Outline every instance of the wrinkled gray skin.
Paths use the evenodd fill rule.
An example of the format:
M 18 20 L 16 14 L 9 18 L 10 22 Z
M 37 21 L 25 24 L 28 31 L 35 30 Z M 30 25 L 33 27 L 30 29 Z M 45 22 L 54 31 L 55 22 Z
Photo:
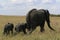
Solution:
M 31 10 L 30 10 L 26 17 L 26 21 L 29 27 L 28 29 L 30 32 L 31 33 L 35 30 L 37 26 L 40 26 L 41 29 L 40 30 L 42 33 L 44 30 L 44 25 L 46 20 L 48 26 L 51 30 L 55 31 L 50 25 L 50 18 L 49 17 L 50 15 L 48 10 L 40 9 L 41 10 L 33 9 Z

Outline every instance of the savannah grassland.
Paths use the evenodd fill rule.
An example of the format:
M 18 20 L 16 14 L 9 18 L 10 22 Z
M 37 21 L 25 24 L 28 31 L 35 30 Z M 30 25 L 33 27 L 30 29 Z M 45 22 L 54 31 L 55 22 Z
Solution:
M 53 27 L 56 31 L 55 32 L 49 29 L 46 23 L 45 24 L 45 32 L 41 33 L 40 30 L 40 28 L 38 26 L 36 29 L 33 33 L 29 35 L 30 34 L 24 35 L 22 32 L 16 35 L 11 35 L 5 36 L 3 35 L 3 31 L 4 25 L 8 23 L 9 22 L 10 22 L 14 24 L 14 27 L 17 23 L 21 23 L 24 22 L 22 23 L 26 22 L 25 19 L 27 17 L 21 16 L 22 17 L 18 16 L 20 17 L 16 16 L 0 16 L 0 40 L 60 40 L 60 17 L 50 17 L 52 29 Z

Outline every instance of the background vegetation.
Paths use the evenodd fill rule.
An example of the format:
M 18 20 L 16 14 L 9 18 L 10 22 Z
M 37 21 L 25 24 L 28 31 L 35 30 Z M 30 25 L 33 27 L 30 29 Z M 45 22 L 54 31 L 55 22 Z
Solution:
M 52 16 L 50 17 L 52 29 L 53 27 L 56 31 L 55 32 L 49 29 L 46 23 L 45 24 L 45 32 L 41 33 L 40 30 L 39 26 L 37 27 L 35 31 L 31 34 L 29 35 L 30 34 L 24 35 L 22 32 L 16 35 L 11 35 L 11 34 L 7 36 L 5 36 L 3 35 L 3 31 L 4 25 L 8 23 L 9 22 L 13 23 L 15 26 L 17 23 L 21 23 L 26 22 L 25 19 L 27 17 L 23 16 L 0 16 L 0 40 L 60 40 L 60 17 L 53 16 L 55 17 Z

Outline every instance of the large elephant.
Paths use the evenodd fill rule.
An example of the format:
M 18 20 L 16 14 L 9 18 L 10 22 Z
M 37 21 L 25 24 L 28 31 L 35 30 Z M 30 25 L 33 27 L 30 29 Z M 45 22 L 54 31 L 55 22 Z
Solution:
M 39 26 L 40 26 L 41 29 L 40 30 L 42 33 L 44 30 L 44 25 L 46 20 L 48 26 L 51 30 L 55 31 L 50 25 L 50 17 L 49 19 L 50 14 L 48 10 L 43 9 L 37 10 L 38 9 L 34 9 L 30 10 L 26 17 L 26 21 L 29 27 L 28 29 L 30 32 L 31 34 L 33 30 L 34 31 L 38 25 Z

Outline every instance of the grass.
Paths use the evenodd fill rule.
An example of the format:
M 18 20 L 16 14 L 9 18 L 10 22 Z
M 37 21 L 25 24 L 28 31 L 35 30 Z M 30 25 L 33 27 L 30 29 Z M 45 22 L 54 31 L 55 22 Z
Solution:
M 4 25 L 8 23 L 9 22 L 13 23 L 15 25 L 18 23 L 27 22 L 25 21 L 26 17 L 22 16 L 21 17 L 15 16 L 0 16 L 0 40 L 60 40 L 60 17 L 50 17 L 51 22 L 51 26 L 57 31 L 55 32 L 49 29 L 46 23 L 45 24 L 45 32 L 41 33 L 40 30 L 40 28 L 38 26 L 36 29 L 32 34 L 28 35 L 29 34 L 25 35 L 22 33 L 18 33 L 20 34 L 13 36 L 15 35 L 11 35 L 5 36 L 3 35 L 3 31 Z

